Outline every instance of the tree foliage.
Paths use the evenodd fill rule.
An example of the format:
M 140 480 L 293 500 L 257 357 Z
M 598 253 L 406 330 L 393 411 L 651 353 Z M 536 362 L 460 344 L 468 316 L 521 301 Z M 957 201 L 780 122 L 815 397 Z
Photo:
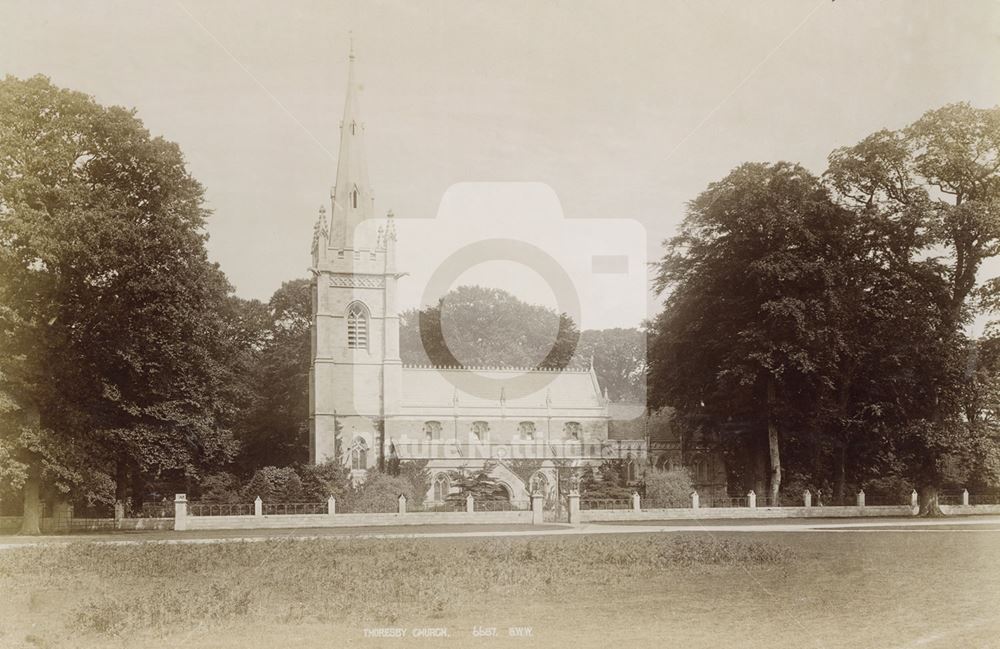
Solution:
M 563 368 L 572 362 L 579 337 L 577 326 L 570 317 L 542 306 L 531 305 L 502 290 L 473 286 L 460 286 L 447 294 L 435 305 L 419 310 L 410 310 L 402 314 L 401 340 L 400 347 L 404 362 L 416 364 L 523 367 Z
M 810 484 L 843 498 L 846 484 L 907 479 L 923 488 L 929 501 L 939 486 L 961 482 L 998 483 L 997 434 L 992 417 L 996 372 L 991 362 L 992 340 L 970 341 L 963 332 L 976 308 L 996 308 L 998 283 L 977 277 L 984 260 L 1000 251 L 1000 109 L 980 110 L 958 103 L 929 112 L 905 129 L 879 131 L 854 146 L 833 151 L 823 183 L 794 164 L 744 164 L 692 201 L 680 234 L 667 242 L 655 288 L 667 294 L 666 307 L 652 325 L 649 365 L 651 405 L 676 407 L 678 420 L 722 431 L 730 459 L 745 459 L 740 471 L 760 493 L 768 467 L 772 496 L 779 495 L 781 467 L 799 484 Z
M 55 87 L 44 76 L 24 80 L 8 77 L 0 83 L 0 308 L 0 377 L 5 415 L 0 441 L 7 487 L 24 490 L 28 529 L 37 510 L 34 494 L 47 487 L 65 490 L 99 473 L 115 476 L 121 495 L 127 474 L 141 491 L 141 476 L 166 471 L 189 475 L 230 458 L 236 449 L 228 426 L 236 409 L 231 359 L 239 349 L 226 320 L 229 283 L 205 253 L 203 189 L 188 173 L 178 146 L 149 134 L 131 110 L 97 105 L 89 96 Z
M 310 335 L 311 293 L 309 279 L 297 279 L 284 282 L 265 305 L 255 305 L 254 322 L 257 333 L 254 351 L 246 377 L 252 396 L 252 405 L 245 411 L 238 428 L 238 435 L 242 446 L 237 461 L 244 473 L 269 464 L 280 466 L 306 462 L 308 458 L 308 376 L 311 359 Z
M 690 473 L 687 469 L 658 469 L 650 467 L 645 470 L 642 475 L 643 503 L 647 503 L 649 507 L 683 508 L 691 506 L 691 495 L 694 489 Z
M 400 351 L 403 362 L 410 364 L 429 364 L 441 366 L 520 367 L 561 368 L 569 366 L 586 367 L 592 359 L 600 385 L 607 390 L 611 401 L 643 402 L 645 398 L 645 334 L 637 329 L 578 330 L 572 319 L 542 306 L 525 303 L 506 291 L 475 286 L 461 286 L 450 292 L 436 305 L 419 310 L 412 309 L 402 314 Z
M 479 467 L 468 467 L 451 471 L 449 476 L 453 491 L 446 499 L 451 500 L 457 500 L 464 502 L 470 494 L 477 501 L 509 500 L 509 493 L 491 473 L 497 464 L 497 460 L 488 460 Z

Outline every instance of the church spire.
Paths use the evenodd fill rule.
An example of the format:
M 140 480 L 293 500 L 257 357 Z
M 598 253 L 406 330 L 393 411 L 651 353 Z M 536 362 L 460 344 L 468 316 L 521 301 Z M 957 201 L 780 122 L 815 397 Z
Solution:
M 364 141 L 364 127 L 361 120 L 359 100 L 360 88 L 355 76 L 355 58 L 352 35 L 349 58 L 347 90 L 344 111 L 340 129 L 340 141 L 335 188 L 332 195 L 332 210 L 330 232 L 330 247 L 340 249 L 356 247 L 353 239 L 355 228 L 362 220 L 373 217 L 373 195 L 369 183 Z M 359 247 L 365 247 L 360 241 Z

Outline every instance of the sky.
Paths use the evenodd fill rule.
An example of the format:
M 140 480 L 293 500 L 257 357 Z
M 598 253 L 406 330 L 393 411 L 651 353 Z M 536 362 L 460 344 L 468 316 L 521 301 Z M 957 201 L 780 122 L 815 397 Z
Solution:
M 593 255 L 616 218 L 639 222 L 639 255 L 654 261 L 684 216 L 686 202 L 743 161 L 796 161 L 821 174 L 831 149 L 854 143 L 877 129 L 903 127 L 929 109 L 960 100 L 985 108 L 1000 104 L 1000 3 L 987 2 L 819 0 L 659 1 L 299 1 L 65 2 L 0 0 L 0 74 L 47 75 L 58 85 L 92 94 L 100 103 L 134 107 L 149 130 L 179 144 L 213 211 L 208 227 L 210 252 L 242 297 L 266 299 L 286 280 L 307 276 L 313 223 L 333 184 L 346 79 L 349 34 L 353 32 L 376 213 L 392 210 L 399 220 L 436 218 L 445 193 L 477 183 L 525 183 L 548 188 L 564 218 L 596 233 L 589 239 L 568 239 L 559 253 Z M 590 306 L 584 327 L 631 326 L 657 308 L 640 265 L 632 265 L 628 281 L 641 284 L 638 307 L 583 294 Z M 442 258 L 439 237 L 413 223 L 399 246 L 410 254 L 412 280 L 401 285 L 403 307 L 419 304 L 422 280 Z M 552 291 L 529 269 L 503 271 L 486 263 L 460 280 L 497 283 L 531 301 L 552 302 Z M 584 270 L 572 280 L 589 286 Z

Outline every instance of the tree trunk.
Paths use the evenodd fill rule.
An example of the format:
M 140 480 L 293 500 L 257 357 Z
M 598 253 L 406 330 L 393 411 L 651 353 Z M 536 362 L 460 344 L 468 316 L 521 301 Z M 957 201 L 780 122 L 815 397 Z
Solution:
M 778 428 L 773 413 L 773 407 L 775 400 L 775 389 L 773 381 L 769 379 L 767 388 L 768 422 L 768 445 L 771 471 L 770 480 L 771 507 L 780 505 L 780 490 L 782 475 L 781 471 Z
M 768 442 L 771 468 L 770 485 L 771 506 L 776 506 L 780 505 L 780 489 L 782 476 L 781 472 L 778 431 L 777 427 L 773 422 L 769 422 L 768 431 Z
M 41 502 L 39 498 L 40 482 L 37 469 L 29 466 L 28 476 L 23 487 L 23 508 L 22 523 L 20 534 L 25 535 L 40 535 Z
M 946 516 L 939 507 L 938 488 L 934 486 L 925 486 L 920 489 L 919 502 L 920 507 L 919 512 L 919 516 L 930 517 L 935 517 Z

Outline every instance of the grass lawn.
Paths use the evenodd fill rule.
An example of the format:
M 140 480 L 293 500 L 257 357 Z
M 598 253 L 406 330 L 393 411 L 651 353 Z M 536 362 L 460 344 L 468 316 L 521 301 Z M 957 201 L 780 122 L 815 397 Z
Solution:
M 276 541 L 206 545 L 103 546 L 81 543 L 49 548 L 19 548 L 0 552 L 0 647 L 440 647 L 769 647 L 1000 647 L 1000 533 L 971 531 L 859 533 L 678 534 L 490 539 L 338 540 Z M 365 628 L 406 628 L 406 639 L 365 637 Z M 448 628 L 448 638 L 413 638 L 413 628 Z M 531 627 L 530 638 L 508 637 L 509 626 Z M 473 637 L 475 627 L 496 628 L 498 637 Z

